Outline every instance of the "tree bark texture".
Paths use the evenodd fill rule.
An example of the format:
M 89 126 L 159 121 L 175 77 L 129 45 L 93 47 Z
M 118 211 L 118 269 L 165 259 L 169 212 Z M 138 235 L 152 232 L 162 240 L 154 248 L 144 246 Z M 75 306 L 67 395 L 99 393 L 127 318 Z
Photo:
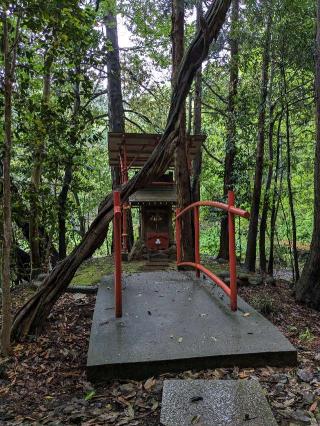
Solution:
M 196 74 L 195 79 L 194 102 L 193 132 L 195 134 L 201 134 L 202 126 L 202 85 L 202 71 L 201 66 Z M 192 165 L 193 169 L 192 190 L 192 201 L 195 202 L 200 200 L 200 181 L 202 166 L 202 147 L 201 147 L 194 159 Z M 203 13 L 202 0 L 199 0 L 196 5 L 197 15 L 197 21 L 196 26 L 198 32 L 201 25 L 201 21 L 203 17 Z
M 191 204 L 191 200 L 190 167 L 188 156 L 188 149 L 186 135 L 186 121 L 185 102 L 182 107 L 179 119 L 179 134 L 175 154 L 175 172 L 177 195 L 177 207 L 182 209 Z M 184 46 L 184 0 L 172 0 L 172 81 L 173 91 L 176 84 L 179 67 L 183 58 Z M 194 244 L 192 228 L 192 212 L 190 211 L 181 218 L 181 257 L 183 261 L 193 261 L 194 257 Z
M 264 46 L 262 65 L 261 88 L 259 114 L 258 123 L 258 139 L 256 153 L 256 159 L 254 183 L 251 205 L 251 213 L 249 225 L 248 237 L 245 264 L 246 268 L 250 271 L 254 272 L 256 267 L 256 256 L 260 203 L 261 195 L 264 160 L 265 132 L 266 110 L 266 104 L 268 92 L 269 69 L 270 57 L 271 33 L 273 10 L 271 0 L 268 4 L 268 12 Z
M 223 24 L 230 4 L 230 0 L 216 0 L 209 8 L 203 21 L 202 28 L 197 32 L 184 57 L 177 76 L 177 83 L 171 97 L 171 104 L 165 129 L 160 141 L 144 166 L 121 190 L 121 199 L 126 200 L 135 191 L 161 176 L 167 169 L 173 156 L 179 131 L 179 117 L 196 72 L 208 54 L 209 47 L 213 40 L 216 39 Z M 107 227 L 113 216 L 113 205 L 112 194 L 109 194 L 101 205 L 97 216 L 94 220 L 80 243 L 71 254 L 54 268 L 34 295 L 16 313 L 12 329 L 12 336 L 19 340 L 31 332 L 35 333 L 40 332 L 44 325 L 46 319 L 56 301 L 62 295 L 72 279 L 79 266 L 99 248 L 106 237 Z
M 268 144 L 269 157 L 268 170 L 265 191 L 264 195 L 262 211 L 260 224 L 259 241 L 260 271 L 266 274 L 267 270 L 266 243 L 267 222 L 270 203 L 270 191 L 272 182 L 273 172 L 273 163 L 274 159 L 273 144 L 273 137 L 274 127 L 276 119 L 274 115 L 275 104 L 272 103 L 272 92 L 274 63 L 271 68 L 269 95 L 269 121 Z
M 316 0 L 317 10 L 317 22 L 316 45 L 316 53 L 315 57 L 316 61 L 315 84 L 316 121 L 316 140 L 315 155 L 314 178 L 314 217 L 313 232 L 309 256 L 305 264 L 300 278 L 295 287 L 296 293 L 296 300 L 307 303 L 316 309 L 320 311 L 320 0 Z
M 227 197 L 228 191 L 234 189 L 235 181 L 235 176 L 234 165 L 236 153 L 236 101 L 238 89 L 239 71 L 239 45 L 238 36 L 239 14 L 239 0 L 232 0 L 232 6 L 230 36 L 230 67 L 229 88 L 227 122 L 226 151 L 224 165 L 224 180 L 223 193 L 225 200 Z M 220 237 L 220 243 L 218 257 L 227 260 L 229 256 L 228 225 L 228 220 L 227 215 L 223 215 L 221 220 Z
M 3 220 L 2 265 L 1 281 L 2 295 L 2 317 L 1 340 L 1 352 L 5 357 L 10 353 L 11 329 L 12 318 L 11 313 L 11 295 L 10 288 L 11 280 L 10 273 L 12 234 L 11 201 L 11 173 L 10 169 L 11 165 L 12 133 L 12 90 L 15 60 L 15 54 L 11 51 L 16 49 L 16 46 L 10 47 L 9 42 L 9 25 L 5 9 L 2 16 L 3 36 L 4 75 L 4 130 L 3 175 Z

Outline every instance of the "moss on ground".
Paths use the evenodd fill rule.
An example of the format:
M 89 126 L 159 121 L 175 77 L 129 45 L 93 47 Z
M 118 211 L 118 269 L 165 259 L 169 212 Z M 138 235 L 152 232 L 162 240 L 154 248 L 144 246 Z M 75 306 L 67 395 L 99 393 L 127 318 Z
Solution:
M 78 285 L 82 286 L 98 284 L 103 276 L 114 273 L 114 263 L 112 257 L 100 257 L 98 258 L 93 258 L 88 260 L 81 266 L 72 280 L 71 285 Z M 145 261 L 133 261 L 129 262 L 122 262 L 123 272 L 128 273 L 134 273 L 143 271 Z
M 102 257 L 92 258 L 88 260 L 80 267 L 70 285 L 88 286 L 98 284 L 103 276 L 114 273 L 114 264 L 112 256 Z M 124 273 L 137 273 L 145 270 L 146 261 L 131 261 L 129 262 L 123 262 L 122 265 Z M 220 264 L 212 259 L 203 256 L 203 265 L 214 272 L 216 274 L 220 272 L 228 270 L 228 264 Z M 169 266 L 174 266 L 174 261 L 173 263 Z

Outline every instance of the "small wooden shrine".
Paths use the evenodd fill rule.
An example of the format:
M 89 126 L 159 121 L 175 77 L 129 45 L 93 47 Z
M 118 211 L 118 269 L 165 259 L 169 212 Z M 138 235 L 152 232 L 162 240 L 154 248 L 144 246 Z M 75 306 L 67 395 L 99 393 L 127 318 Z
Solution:
M 124 213 L 130 207 L 139 209 L 139 237 L 136 241 L 129 255 L 129 259 L 149 258 L 153 256 L 162 255 L 175 258 L 175 245 L 173 225 L 173 209 L 176 203 L 176 190 L 173 171 L 174 167 L 174 158 L 168 168 L 170 169 L 157 182 L 153 182 L 145 188 L 137 190 L 129 199 L 129 203 L 124 206 Z M 129 172 L 140 169 L 145 163 L 160 140 L 161 135 L 157 134 L 117 133 L 109 133 L 108 138 L 109 165 L 120 167 L 121 173 L 121 183 L 125 184 L 128 180 Z M 188 145 L 188 154 L 190 165 L 205 139 L 205 135 L 187 135 Z M 124 258 L 128 252 L 127 239 L 127 219 L 125 213 L 122 222 L 122 246 Z

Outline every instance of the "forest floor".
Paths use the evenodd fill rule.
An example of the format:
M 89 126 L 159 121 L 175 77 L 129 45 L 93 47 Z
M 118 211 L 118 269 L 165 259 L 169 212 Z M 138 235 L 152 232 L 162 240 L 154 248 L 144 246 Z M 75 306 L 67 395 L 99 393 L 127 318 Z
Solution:
M 295 303 L 290 282 L 279 280 L 273 285 L 263 285 L 240 288 L 240 295 L 248 302 L 257 308 L 286 335 L 299 350 L 299 364 L 297 368 L 273 368 L 269 367 L 253 369 L 219 369 L 196 372 L 190 370 L 180 374 L 168 374 L 141 381 L 116 381 L 106 384 L 94 385 L 87 380 L 85 369 L 90 330 L 95 300 L 95 296 L 80 294 L 65 294 L 58 302 L 49 318 L 46 334 L 36 340 L 33 336 L 26 342 L 14 346 L 12 357 L 0 360 L 0 425 L 28 424 L 59 425 L 79 424 L 84 425 L 160 425 L 159 421 L 163 380 L 167 378 L 187 378 L 259 380 L 266 393 L 269 402 L 279 424 L 285 425 L 304 424 L 320 425 L 320 330 L 319 313 L 309 308 Z M 13 293 L 13 297 L 15 308 L 30 296 L 31 290 L 27 288 L 16 288 Z

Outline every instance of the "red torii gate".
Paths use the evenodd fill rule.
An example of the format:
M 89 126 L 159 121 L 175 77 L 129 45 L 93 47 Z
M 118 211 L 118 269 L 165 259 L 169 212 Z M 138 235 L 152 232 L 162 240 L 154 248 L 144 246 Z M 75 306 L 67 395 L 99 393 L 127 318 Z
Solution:
M 225 292 L 230 299 L 230 306 L 232 311 L 237 311 L 237 283 L 236 260 L 235 235 L 235 224 L 234 217 L 239 216 L 247 219 L 250 217 L 250 213 L 234 206 L 235 196 L 233 191 L 228 191 L 228 204 L 214 201 L 199 201 L 191 204 L 182 210 L 177 209 L 176 216 L 176 233 L 177 255 L 177 266 L 190 266 L 196 269 L 196 276 L 200 278 L 200 272 L 202 272 L 207 276 Z M 230 287 L 220 278 L 201 264 L 200 253 L 200 221 L 199 210 L 201 206 L 209 206 L 228 212 L 229 255 Z M 122 285 L 121 276 L 122 270 L 121 247 L 121 223 L 122 219 L 120 193 L 119 191 L 113 191 L 114 209 L 114 252 L 115 270 L 114 274 L 115 290 L 115 313 L 116 317 L 122 317 Z M 195 262 L 181 262 L 181 235 L 180 218 L 187 212 L 193 209 L 194 215 L 195 255 Z

